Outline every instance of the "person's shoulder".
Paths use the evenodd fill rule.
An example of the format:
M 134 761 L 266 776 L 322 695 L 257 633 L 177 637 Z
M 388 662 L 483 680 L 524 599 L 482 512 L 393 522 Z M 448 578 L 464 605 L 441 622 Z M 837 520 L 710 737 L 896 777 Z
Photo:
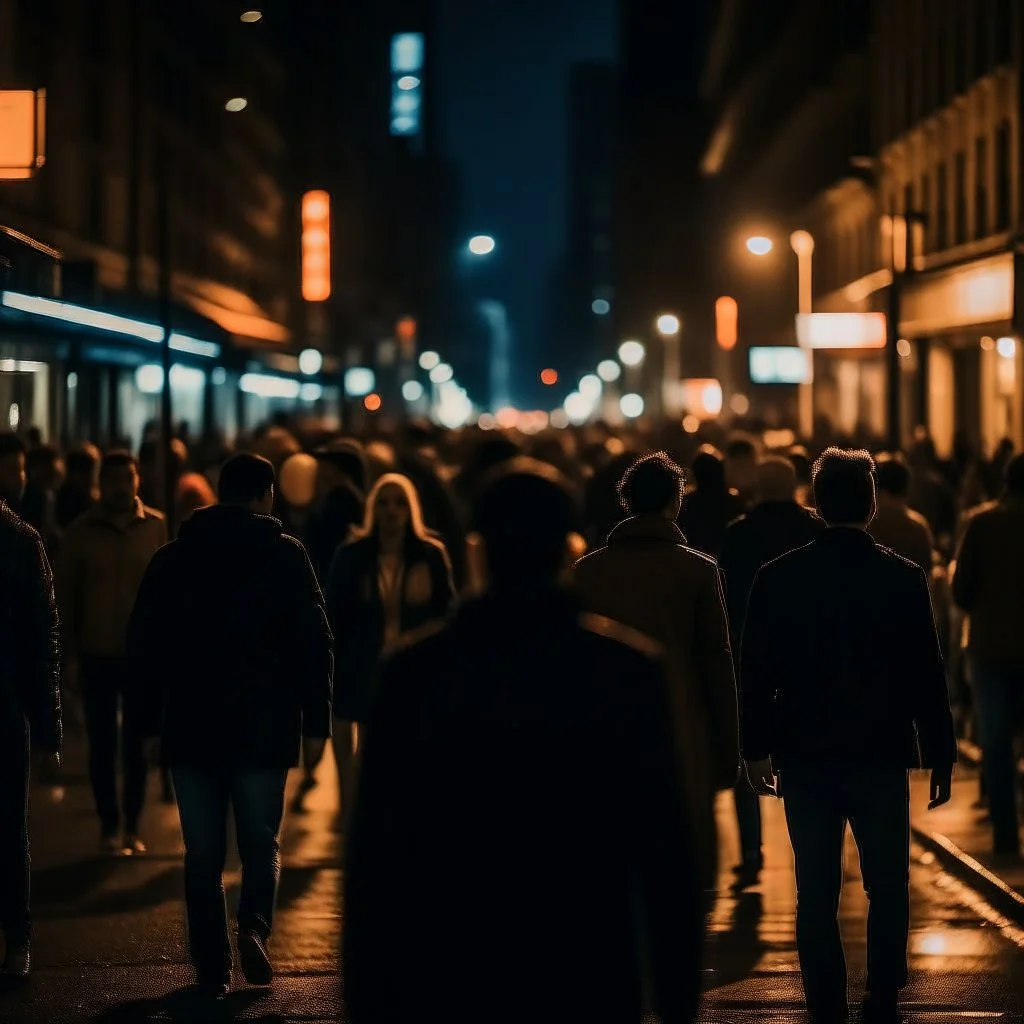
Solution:
M 784 578 L 792 574 L 801 572 L 815 556 L 817 548 L 814 540 L 806 544 L 788 551 L 770 560 L 762 565 L 758 571 L 757 578 L 762 583 L 780 578 Z
M 919 565 L 885 545 L 875 542 L 875 554 L 887 571 L 900 574 L 908 579 L 922 575 L 923 571 Z
M 656 661 L 663 656 L 663 648 L 657 642 L 641 632 L 610 618 L 589 612 L 582 612 L 577 621 L 585 640 L 597 648 L 604 648 L 610 653 L 614 652 L 626 656 L 642 657 L 650 661 Z
M 706 573 L 714 573 L 718 567 L 718 563 L 714 557 L 687 545 L 683 544 L 675 546 L 675 556 L 678 560 L 686 563 L 693 567 L 696 571 Z
M 42 539 L 38 530 L 19 516 L 5 503 L 0 503 L 0 528 L 7 537 L 10 542 L 18 546 L 23 550 L 36 547 L 42 543 Z

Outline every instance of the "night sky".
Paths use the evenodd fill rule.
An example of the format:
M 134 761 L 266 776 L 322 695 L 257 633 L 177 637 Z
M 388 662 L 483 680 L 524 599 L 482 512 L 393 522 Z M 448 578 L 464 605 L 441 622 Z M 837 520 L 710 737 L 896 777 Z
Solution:
M 542 365 L 548 280 L 564 241 L 567 75 L 569 64 L 581 60 L 613 60 L 616 52 L 616 0 L 440 0 L 440 67 L 445 143 L 461 174 L 465 234 L 492 233 L 501 245 L 497 298 L 507 304 L 514 334 L 515 393 L 534 390 L 529 385 Z

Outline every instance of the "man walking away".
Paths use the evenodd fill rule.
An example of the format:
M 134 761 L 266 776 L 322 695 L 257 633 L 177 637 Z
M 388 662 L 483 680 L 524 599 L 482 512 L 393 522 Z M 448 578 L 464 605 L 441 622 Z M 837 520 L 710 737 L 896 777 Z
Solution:
M 838 921 L 845 825 L 851 824 L 869 897 L 866 1020 L 896 1020 L 898 992 L 906 984 L 909 919 L 909 768 L 931 767 L 931 809 L 949 801 L 957 744 L 924 570 L 874 542 L 867 531 L 876 510 L 875 465 L 867 452 L 828 448 L 816 463 L 813 478 L 815 506 L 828 527 L 816 541 L 767 564 L 758 574 L 751 593 L 742 645 L 740 685 L 743 756 L 752 785 L 761 793 L 782 796 L 795 859 L 798 895 L 797 944 L 807 1004 L 815 1020 L 835 1024 L 847 1018 L 846 964 Z
M 476 502 L 475 523 L 486 549 L 491 590 L 461 609 L 454 621 L 395 654 L 383 668 L 367 728 L 363 765 L 346 870 L 344 953 L 346 1002 L 353 1024 L 404 1024 L 422 1016 L 425 992 L 436 1017 L 452 1024 L 575 1021 L 609 1024 L 641 1019 L 643 978 L 664 1024 L 693 1020 L 699 988 L 699 953 L 703 932 L 703 907 L 667 694 L 651 641 L 616 623 L 586 615 L 557 585 L 575 518 L 571 496 L 556 469 L 518 458 L 493 472 Z
M 100 501 L 68 528 L 60 548 L 56 574 L 57 591 L 63 620 L 69 684 L 81 687 L 89 745 L 89 773 L 101 828 L 101 849 L 113 853 L 145 854 L 147 848 L 139 835 L 139 823 L 144 804 L 147 775 L 139 723 L 141 692 L 148 682 L 127 672 L 124 660 L 126 631 L 138 589 L 152 556 L 168 540 L 163 514 L 144 505 L 139 497 L 139 474 L 133 455 L 121 450 L 105 455 L 100 470 Z M 123 799 L 119 802 L 117 792 L 117 758 L 120 745 L 123 774 Z
M 780 456 L 768 456 L 758 464 L 756 488 L 757 503 L 751 511 L 733 522 L 726 531 L 719 562 L 725 580 L 726 600 L 734 648 L 738 655 L 745 622 L 748 598 L 756 576 L 763 565 L 787 552 L 803 546 L 815 539 L 824 527 L 824 523 L 796 500 L 799 483 L 796 468 L 791 460 Z M 757 884 L 763 864 L 760 806 L 760 799 L 744 775 L 735 782 L 734 794 L 741 851 L 741 863 L 736 869 L 736 888 L 741 890 Z
M 29 748 L 41 763 L 40 767 L 53 770 L 59 767 L 62 735 L 60 693 L 61 671 L 60 635 L 52 575 L 40 536 L 0 499 L 0 926 L 6 946 L 0 976 L 12 980 L 26 980 L 30 971 L 30 926 L 29 893 L 30 861 L 28 821 Z
M 970 617 L 968 651 L 972 683 L 976 689 L 984 774 L 997 853 L 1019 857 L 1021 847 L 1017 803 L 1016 770 L 1014 748 L 1015 731 L 1024 723 L 1024 505 L 1024 455 L 1017 455 L 1007 464 L 1004 495 L 997 504 L 984 506 L 969 518 L 957 553 L 952 583 L 954 601 Z
M 925 517 L 909 507 L 908 500 L 911 484 L 911 472 L 901 454 L 882 453 L 877 460 L 878 510 L 870 531 L 876 542 L 891 549 L 920 567 L 930 576 L 932 571 L 934 543 L 932 532 Z
M 273 972 L 267 951 L 280 871 L 279 839 L 287 771 L 299 763 L 300 737 L 311 764 L 320 759 L 331 728 L 332 646 L 323 600 L 304 548 L 269 514 L 274 502 L 274 470 L 269 460 L 242 453 L 226 461 L 219 478 L 219 505 L 199 509 L 182 525 L 178 538 L 159 552 L 145 576 L 132 618 L 128 644 L 134 672 L 147 681 L 145 732 L 171 770 L 184 837 L 186 901 L 190 953 L 200 991 L 214 998 L 228 992 L 232 964 L 223 884 L 228 811 L 233 810 L 242 869 L 242 885 L 238 913 L 238 946 L 243 974 L 251 984 L 270 985 Z
M 715 792 L 735 785 L 739 763 L 736 688 L 721 582 L 714 560 L 688 546 L 676 523 L 683 500 L 684 471 L 663 452 L 640 457 L 627 469 L 619 484 L 620 503 L 629 517 L 612 530 L 606 546 L 584 557 L 574 568 L 574 587 L 587 610 L 622 623 L 654 639 L 664 650 L 682 748 L 688 760 L 687 777 L 691 784 L 692 818 L 699 824 L 706 888 L 714 888 L 716 863 Z

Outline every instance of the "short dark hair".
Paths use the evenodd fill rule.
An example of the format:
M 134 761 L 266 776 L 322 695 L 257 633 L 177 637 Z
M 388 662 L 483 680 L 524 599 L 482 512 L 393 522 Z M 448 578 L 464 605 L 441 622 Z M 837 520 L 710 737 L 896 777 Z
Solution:
M 660 513 L 681 496 L 685 481 L 684 471 L 666 452 L 660 451 L 639 457 L 627 468 L 617 486 L 618 496 L 624 510 L 631 515 L 644 515 Z
M 567 481 L 554 467 L 525 457 L 518 457 L 501 465 L 485 476 L 474 503 L 474 526 L 486 543 L 489 569 L 495 583 L 535 582 L 555 581 L 563 564 L 566 539 L 577 527 L 576 503 Z
M 138 463 L 135 457 L 130 451 L 123 449 L 117 449 L 106 453 L 103 457 L 101 463 L 101 474 L 109 469 L 130 467 L 138 473 Z
M 1024 453 L 1019 453 L 1011 458 L 1008 462 L 1004 473 L 1005 485 L 1007 494 L 1017 497 L 1024 497 Z
M 827 524 L 864 523 L 870 519 L 875 504 L 876 470 L 874 460 L 866 450 L 847 450 L 832 446 L 826 449 L 815 462 L 812 475 L 814 499 L 819 515 Z
M 727 459 L 757 458 L 757 446 L 753 439 L 746 435 L 742 434 L 737 434 L 730 438 L 727 442 L 725 449 L 725 455 Z
M 66 460 L 66 467 L 69 474 L 92 474 L 97 464 L 98 460 L 94 452 L 88 446 L 74 449 L 68 453 Z
M 885 452 L 878 455 L 876 459 L 876 465 L 877 485 L 879 490 L 896 498 L 905 498 L 909 493 L 911 481 L 911 476 L 909 468 L 902 454 Z
M 58 448 L 50 444 L 43 444 L 36 448 L 29 450 L 26 455 L 26 467 L 29 472 L 41 469 L 54 468 L 61 458 L 61 454 Z
M 20 437 L 16 433 L 6 431 L 0 433 L 0 458 L 4 458 L 18 454 L 25 455 L 27 447 Z
M 272 463 L 263 457 L 250 453 L 239 453 L 229 458 L 222 466 L 218 481 L 218 498 L 221 504 L 238 505 L 248 505 L 252 502 L 262 499 L 273 487 L 275 482 L 275 471 Z

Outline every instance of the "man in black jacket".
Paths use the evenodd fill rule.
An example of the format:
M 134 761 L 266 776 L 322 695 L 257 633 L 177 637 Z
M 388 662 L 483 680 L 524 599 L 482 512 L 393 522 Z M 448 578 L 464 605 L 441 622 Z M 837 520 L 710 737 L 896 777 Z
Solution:
M 757 503 L 751 510 L 728 525 L 719 558 L 719 565 L 725 580 L 726 601 L 734 652 L 739 653 L 749 595 L 758 571 L 768 562 L 815 539 L 824 527 L 824 523 L 796 500 L 798 477 L 792 461 L 780 456 L 767 456 L 757 466 L 756 489 Z M 756 884 L 763 866 L 759 797 L 742 772 L 734 790 L 742 860 L 735 870 L 737 876 L 736 889 L 742 889 Z
M 136 681 L 146 692 L 146 735 L 159 738 L 162 763 L 171 769 L 185 843 L 185 880 L 190 952 L 200 989 L 214 997 L 228 991 L 231 963 L 223 885 L 228 807 L 233 808 L 243 872 L 238 917 L 238 944 L 243 972 L 250 983 L 268 985 L 273 977 L 267 950 L 280 867 L 279 836 L 287 770 L 298 763 L 301 737 L 309 763 L 318 761 L 332 729 L 332 640 L 320 591 L 304 548 L 269 515 L 274 495 L 274 469 L 267 460 L 244 453 L 227 461 L 219 477 L 219 505 L 198 510 L 182 526 L 178 539 L 163 547 L 151 561 L 138 596 L 129 631 L 129 654 Z
M 666 686 L 651 642 L 621 625 L 583 613 L 555 582 L 566 561 L 573 503 L 556 469 L 519 458 L 498 469 L 476 503 L 476 526 L 485 544 L 491 587 L 485 597 L 463 608 L 450 626 L 437 628 L 393 657 L 381 674 L 367 728 L 360 787 L 348 853 L 345 899 L 345 998 L 352 1022 L 400 1024 L 422 1018 L 425 992 L 435 1017 L 453 1024 L 572 1020 L 608 1024 L 641 1019 L 643 975 L 665 1024 L 692 1020 L 698 995 L 703 906 Z
M 39 534 L 15 515 L 4 501 L 0 500 L 0 735 L 0 923 L 5 939 L 5 956 L 0 973 L 5 978 L 24 979 L 30 972 L 29 851 L 28 817 L 29 743 L 44 768 L 59 768 L 62 734 L 60 691 L 61 667 L 60 631 L 52 575 Z
M 877 546 L 866 530 L 876 510 L 875 466 L 869 454 L 829 448 L 815 464 L 813 480 L 815 505 L 828 527 L 817 540 L 766 565 L 757 576 L 750 597 L 742 646 L 740 679 L 742 751 L 751 783 L 758 792 L 782 796 L 795 857 L 798 889 L 797 941 L 807 1005 L 816 1019 L 833 1023 L 847 1019 L 846 966 L 837 916 L 843 877 L 842 858 L 846 822 L 850 823 L 859 848 L 865 887 L 869 894 L 867 1011 L 869 1019 L 895 1019 L 899 990 L 906 984 L 909 919 L 909 768 L 931 767 L 931 809 L 949 801 L 956 742 L 925 572 L 888 549 Z

